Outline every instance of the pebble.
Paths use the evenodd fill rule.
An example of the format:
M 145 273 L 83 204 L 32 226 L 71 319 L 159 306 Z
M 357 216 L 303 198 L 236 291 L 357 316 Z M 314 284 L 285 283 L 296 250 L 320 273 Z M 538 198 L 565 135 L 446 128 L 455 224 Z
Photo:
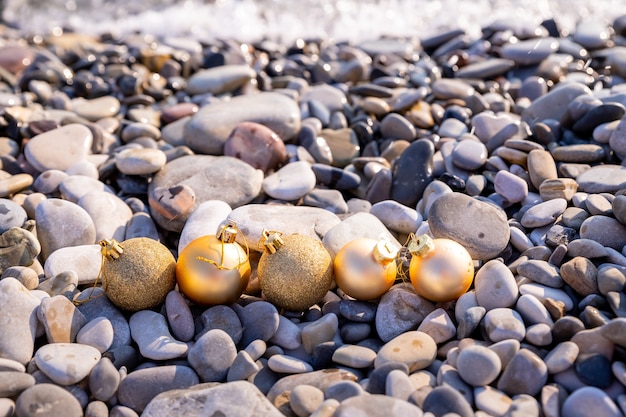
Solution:
M 91 245 L 80 245 L 60 248 L 54 251 L 46 260 L 44 264 L 44 273 L 46 277 L 52 277 L 60 274 L 66 271 L 72 271 L 76 273 L 79 285 L 88 284 L 93 284 L 99 275 L 101 260 L 101 249 L 100 245 L 93 244 Z
M 36 416 L 47 417 L 51 417 L 55 415 L 63 415 L 69 417 L 78 417 L 83 416 L 83 410 L 78 400 L 68 391 L 56 385 L 49 383 L 41 383 L 33 386 L 24 391 L 17 399 L 15 403 L 15 412 L 17 416 L 32 417 Z
M 415 210 L 399 203 L 393 200 L 386 200 L 373 204 L 370 210 L 370 214 L 376 216 L 389 230 L 404 234 L 414 233 L 418 228 L 422 221 L 422 216 Z
M 297 358 L 291 357 L 287 355 L 276 354 L 271 356 L 268 360 L 268 367 L 273 371 L 279 373 L 287 374 L 291 374 L 304 373 L 313 371 L 313 367 L 306 362 Z
M 100 352 L 94 347 L 77 343 L 52 343 L 40 347 L 35 353 L 34 359 L 38 369 L 42 371 L 46 376 L 59 385 L 71 385 L 80 381 L 88 375 L 101 358 Z
M 105 96 L 87 100 L 80 98 L 74 99 L 70 105 L 72 111 L 76 113 L 80 117 L 84 118 L 90 121 L 94 122 L 107 117 L 113 117 L 120 111 L 120 103 L 118 99 L 112 96 Z
M 259 339 L 265 341 L 267 341 L 273 337 L 279 326 L 279 315 L 275 306 L 269 302 L 259 301 L 250 304 L 237 312 L 243 328 L 242 338 L 240 342 L 243 346 L 246 346 L 255 340 Z M 304 333 L 302 339 L 304 343 Z
M 104 296 L 104 292 L 100 287 L 90 291 L 84 291 L 75 299 L 78 303 L 78 309 L 85 317 L 89 321 L 93 320 L 100 317 L 105 317 L 110 321 L 113 327 L 113 341 L 110 350 L 118 347 L 130 345 L 132 341 L 128 322 L 125 316 L 110 302 L 108 298 Z
M 318 163 L 313 163 L 311 167 L 316 177 L 317 182 L 339 191 L 348 190 L 352 190 L 358 187 L 361 182 L 361 178 L 356 174 L 347 170 Z
M 211 200 L 220 200 L 225 202 L 233 209 L 251 202 L 258 195 L 261 190 L 263 175 L 262 171 L 256 170 L 246 163 L 235 158 L 227 157 L 218 158 L 207 155 L 190 155 L 175 159 L 167 163 L 154 177 L 148 188 L 148 195 L 151 215 L 159 226 L 169 230 L 180 232 L 189 216 L 203 202 Z M 211 187 L 207 186 L 206 178 L 212 178 Z
M 526 330 L 522 318 L 517 311 L 507 308 L 495 308 L 486 312 L 483 322 L 489 339 L 493 342 L 497 342 L 508 339 L 512 339 L 520 341 L 525 337 Z
M 203 382 L 219 382 L 225 380 L 229 369 L 235 359 L 237 352 L 235 345 L 229 335 L 221 329 L 211 329 L 202 336 L 188 349 L 187 358 L 190 364 Z
M 486 347 L 476 345 L 466 347 L 461 350 L 457 359 L 457 367 L 460 375 L 464 381 L 473 386 L 478 386 L 489 385 L 497 378 L 500 373 L 502 365 L 500 359 L 496 353 Z
M 27 144 L 24 150 L 24 154 L 28 162 L 36 169 L 41 172 L 54 169 L 64 171 L 74 164 L 78 162 L 86 160 L 92 146 L 93 136 L 90 130 L 86 126 L 79 124 L 69 124 L 40 134 L 32 138 Z
M 433 204 L 428 214 L 430 231 L 437 238 L 448 238 L 456 241 L 464 246 L 474 260 L 488 260 L 498 255 L 507 246 L 510 236 L 510 230 L 506 221 L 506 214 L 494 206 L 460 193 L 454 192 L 440 197 Z
M 58 295 L 51 297 L 47 297 L 41 300 L 41 303 L 37 312 L 38 317 L 45 330 L 46 336 L 49 343 L 70 343 L 75 342 L 79 331 L 87 322 L 84 316 L 74 305 L 69 299 L 62 295 Z
M 93 368 L 89 376 L 89 387 L 90 391 L 97 400 L 104 401 L 110 400 L 117 392 L 121 378 L 120 372 L 115 367 L 109 358 L 103 357 Z
M 242 323 L 239 317 L 232 308 L 222 305 L 218 305 L 209 308 L 204 311 L 199 318 L 199 322 L 202 326 L 202 330 L 197 334 L 196 340 L 210 330 L 215 329 L 220 329 L 227 333 L 236 345 L 240 343 L 243 333 Z
M 313 189 L 303 197 L 302 204 L 309 206 L 322 208 L 336 214 L 344 214 L 348 212 L 348 206 L 344 199 L 342 194 L 339 190 L 319 189 Z
M 626 245 L 626 227 L 614 218 L 603 216 L 591 216 L 582 223 L 580 230 L 580 238 L 593 240 L 605 246 L 621 251 L 624 245 Z
M 149 310 L 142 310 L 135 313 L 130 317 L 129 324 L 132 338 L 137 344 L 142 355 L 147 358 L 155 360 L 164 360 L 177 358 L 185 355 L 188 351 L 188 347 L 186 343 L 178 341 L 171 336 L 166 319 L 163 315 Z
M 199 413 L 207 413 L 207 415 L 218 415 L 226 410 L 230 410 L 237 415 L 249 415 L 251 409 L 266 417 L 283 417 L 282 413 L 275 408 L 272 404 L 255 385 L 246 381 L 236 381 L 217 385 L 201 385 L 192 389 L 176 389 L 159 391 L 144 408 L 143 415 L 158 417 L 164 417 L 176 414 L 186 414 L 191 415 Z
M 215 234 L 218 230 L 219 226 L 224 222 L 232 211 L 232 208 L 226 203 L 220 200 L 208 200 L 198 205 L 195 211 L 190 214 L 181 232 L 178 247 L 178 255 L 192 241 L 203 236 Z
M 117 395 L 119 404 L 130 408 L 139 414 L 146 408 L 153 398 L 163 392 L 167 391 L 184 389 L 199 384 L 198 376 L 192 369 L 186 366 L 178 365 L 165 365 L 141 369 L 131 372 L 122 379 L 120 383 Z
M 301 385 L 294 388 L 291 392 L 289 403 L 292 410 L 299 417 L 307 417 L 314 413 L 324 401 L 324 392 L 317 388 L 309 385 Z
M 563 404 L 561 412 L 565 415 L 573 417 L 580 417 L 592 414 L 601 417 L 619 417 L 621 413 L 616 405 L 610 397 L 605 392 L 598 388 L 594 387 L 583 387 L 576 390 L 569 395 Z
M 334 417 L 346 417 L 363 414 L 373 417 L 380 417 L 389 416 L 389 410 L 393 410 L 393 416 L 411 415 L 414 416 L 422 416 L 423 412 L 416 406 L 402 400 L 382 395 L 363 396 L 351 397 L 340 403 L 339 407 L 335 410 Z
M 453 163 L 458 167 L 465 170 L 472 171 L 476 170 L 482 167 L 487 162 L 488 152 L 486 146 L 479 141 L 468 139 L 459 141 L 452 153 Z
M 255 72 L 246 65 L 223 65 L 198 71 L 189 78 L 186 89 L 187 93 L 193 95 L 210 93 L 216 95 L 221 94 L 235 90 L 247 83 L 256 76 Z
M 418 327 L 417 330 L 425 333 L 432 337 L 436 344 L 441 344 L 453 338 L 456 334 L 456 329 L 454 323 L 446 311 L 442 308 L 438 308 L 425 317 Z
M 332 313 L 327 313 L 319 319 L 304 326 L 301 333 L 302 343 L 304 348 L 307 353 L 313 353 L 315 347 L 325 342 L 332 341 L 334 338 L 338 330 L 338 318 L 336 314 Z
M 526 394 L 534 396 L 541 391 L 542 387 L 546 384 L 548 377 L 548 371 L 546 365 L 541 358 L 531 351 L 527 349 L 520 349 L 513 357 L 504 369 L 497 384 L 498 389 L 510 395 Z
M 514 276 L 504 263 L 495 260 L 491 260 L 481 267 L 476 274 L 474 281 L 474 286 L 476 290 L 476 299 L 479 305 L 490 311 L 495 308 L 510 307 L 514 304 L 518 296 L 518 288 Z
M 391 198 L 396 201 L 410 207 L 414 207 L 422 195 L 426 186 L 433 180 L 432 167 L 432 160 L 434 153 L 434 147 L 431 141 L 423 139 L 412 142 L 402 153 L 394 165 L 391 192 Z
M 567 207 L 567 200 L 560 198 L 556 198 L 535 205 L 529 208 L 523 215 L 520 222 L 521 222 L 522 226 L 529 228 L 535 228 L 545 226 L 554 223 L 557 217 L 563 213 Z
M 418 296 L 410 285 L 404 284 L 397 284 L 385 293 L 380 300 L 376 312 L 375 320 L 376 330 L 379 337 L 383 342 L 388 342 L 407 331 L 414 329 L 421 323 L 428 314 L 435 310 L 434 304 L 422 297 Z
M 190 308 L 185 299 L 179 291 L 171 291 L 166 295 L 165 305 L 167 321 L 176 340 L 179 340 L 185 342 L 189 341 L 193 338 L 195 331 L 195 326 L 193 316 Z
M 248 378 L 252 375 L 258 372 L 260 368 L 254 361 L 246 351 L 240 351 L 235 358 L 229 370 L 228 371 L 226 379 L 228 382 L 240 380 L 244 380 Z
M 201 107 L 184 126 L 184 143 L 197 153 L 212 155 L 219 155 L 223 154 L 224 145 L 234 128 L 240 123 L 245 121 L 260 123 L 271 129 L 282 139 L 286 141 L 294 137 L 300 129 L 301 122 L 299 109 L 295 102 L 284 95 L 273 92 L 262 92 L 264 93 L 237 96 L 227 101 L 220 101 L 208 106 Z
M 126 230 L 126 226 L 133 214 L 131 210 L 123 200 L 116 196 L 110 193 L 102 191 L 95 191 L 87 193 L 80 198 L 77 203 L 79 207 L 83 208 L 91 218 L 96 230 L 96 242 L 105 239 L 114 239 L 120 242 L 125 241 Z
M 247 122 L 242 122 L 234 128 L 224 145 L 224 155 L 234 157 L 242 160 L 246 162 L 256 169 L 260 169 L 266 174 L 278 167 L 287 157 L 287 153 L 284 142 L 277 134 L 267 127 L 259 123 Z
M 81 327 L 76 336 L 76 343 L 85 344 L 96 348 L 101 353 L 105 352 L 112 346 L 114 334 L 113 326 L 107 318 L 103 317 L 99 317 L 88 322 L 83 326 Z
M 574 305 L 572 299 L 562 290 L 545 286 L 540 284 L 530 283 L 520 285 L 519 290 L 521 295 L 530 294 L 544 301 L 551 299 L 555 301 L 563 303 L 563 308 L 567 311 L 571 310 Z
M 0 331 L 5 336 L 0 339 L 0 347 L 1 357 L 25 364 L 30 360 L 34 352 L 35 340 L 38 333 L 38 320 L 36 312 L 40 304 L 40 299 L 29 291 L 16 279 L 8 277 L 0 280 Z
M 0 235 L 0 246 L 2 249 L 2 255 L 0 258 L 0 271 L 4 272 L 12 267 L 27 266 L 32 266 L 41 251 L 41 245 L 38 239 L 33 233 L 26 229 L 18 227 L 12 227 Z
M 435 342 L 432 337 L 423 332 L 417 331 L 408 331 L 394 338 L 388 342 L 379 350 L 374 362 L 375 369 L 389 362 L 400 362 L 406 364 L 409 368 L 410 372 L 426 368 L 434 361 L 436 354 L 437 347 Z
M 576 177 L 576 181 L 578 184 L 579 191 L 583 191 L 588 193 L 615 192 L 626 186 L 626 169 L 616 165 L 607 164 L 605 165 L 597 165 L 581 173 Z
M 120 172 L 127 175 L 148 175 L 153 174 L 160 170 L 167 162 L 166 154 L 162 151 L 158 149 L 142 148 L 128 148 L 115 155 L 115 165 Z
M 554 288 L 560 288 L 563 284 L 563 280 L 560 273 L 560 269 L 546 261 L 531 259 L 521 263 L 517 267 L 517 273 L 522 276 L 531 280 L 534 282 Z
M 539 299 L 534 296 L 529 294 L 526 294 L 519 297 L 516 304 L 515 309 L 522 317 L 526 324 L 537 324 L 541 323 L 547 325 L 551 328 L 554 324 L 549 312 Z
M 366 347 L 355 345 L 344 345 L 340 347 L 333 353 L 332 360 L 338 364 L 354 368 L 367 368 L 374 364 L 374 361 L 376 357 L 376 352 Z
M 37 206 L 35 219 L 37 223 L 38 238 L 41 245 L 41 253 L 44 259 L 56 250 L 67 247 L 81 245 L 88 245 L 96 243 L 96 230 L 93 221 L 87 212 L 79 206 L 67 200 L 52 198 L 42 202 Z M 64 230 L 64 233 L 58 233 L 58 230 Z
M 25 210 L 18 204 L 8 199 L 0 198 L 0 235 L 13 227 L 22 227 L 28 218 Z
M 510 408 L 513 401 L 507 394 L 490 386 L 474 387 L 474 395 L 476 407 L 479 410 L 493 416 L 504 416 Z
M 510 203 L 518 203 L 523 201 L 528 196 L 528 183 L 521 178 L 507 171 L 500 170 L 496 175 L 494 181 L 495 191 Z

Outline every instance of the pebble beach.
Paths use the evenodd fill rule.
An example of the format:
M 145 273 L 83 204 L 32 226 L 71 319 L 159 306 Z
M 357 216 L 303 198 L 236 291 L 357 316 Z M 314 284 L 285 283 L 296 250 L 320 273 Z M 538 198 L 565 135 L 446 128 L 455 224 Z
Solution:
M 71 19 L 65 27 L 41 28 L 10 22 L 0 25 L 0 417 L 108 416 L 467 417 L 624 417 L 626 413 L 626 150 L 626 14 L 617 13 L 609 18 L 582 18 L 570 27 L 555 17 L 536 20 L 499 17 L 478 27 L 439 27 L 419 36 L 398 30 L 372 37 L 286 36 L 233 36 L 230 29 L 212 39 L 195 34 L 105 31 L 104 24 L 80 31 Z M 423 235 L 460 244 L 472 261 L 470 287 L 443 301 L 425 294 L 414 284 L 410 238 Z M 228 294 L 186 286 L 195 272 L 181 260 L 205 238 L 215 236 L 227 224 L 241 263 L 220 269 L 241 279 Z M 385 265 L 395 265 L 389 285 L 371 296 L 357 275 L 347 287 L 342 254 L 347 246 L 363 239 L 385 242 Z M 269 231 L 277 231 L 284 238 L 268 249 Z M 297 253 L 281 263 L 277 260 L 290 246 Z

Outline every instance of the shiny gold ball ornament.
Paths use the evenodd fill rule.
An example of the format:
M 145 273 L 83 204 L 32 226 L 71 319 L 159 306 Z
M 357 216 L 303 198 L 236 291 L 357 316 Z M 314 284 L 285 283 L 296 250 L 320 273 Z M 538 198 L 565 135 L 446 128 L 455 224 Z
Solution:
M 237 236 L 237 230 L 234 224 L 224 224 L 219 227 L 217 234 L 205 236 L 195 239 L 186 246 L 179 256 L 176 267 L 176 278 L 181 292 L 191 300 L 200 305 L 207 305 L 230 304 L 238 300 L 248 284 L 251 270 L 248 253 L 235 240 Z
M 164 301 L 168 292 L 175 288 L 175 275 L 176 261 L 170 251 L 163 245 L 157 241 L 149 238 L 141 237 L 127 240 L 119 243 L 114 240 L 105 240 L 99 241 L 103 258 L 101 267 L 102 285 L 105 293 L 111 302 L 123 310 L 136 311 L 156 307 Z
M 342 247 L 335 257 L 334 264 L 335 280 L 339 288 L 346 294 L 358 300 L 371 300 L 382 296 L 395 282 L 397 271 L 395 259 L 398 253 L 398 249 L 394 247 L 392 243 L 384 239 L 378 240 L 367 238 L 359 238 L 349 242 Z
M 470 288 L 474 275 L 474 268 L 473 261 L 467 250 L 461 244 L 449 239 L 432 239 L 427 235 L 422 235 L 416 238 L 413 235 L 408 244 L 408 249 L 412 256 L 409 267 L 410 280 L 417 294 L 431 301 L 440 302 L 450 301 L 458 298 Z
M 324 297 L 332 285 L 333 269 L 333 263 L 332 258 L 320 241 L 308 236 L 296 234 L 284 236 L 279 232 L 271 232 L 264 229 L 260 242 L 263 247 L 264 252 L 260 258 L 257 271 L 263 295 L 265 299 L 280 308 L 295 311 L 301 311 L 307 309 Z

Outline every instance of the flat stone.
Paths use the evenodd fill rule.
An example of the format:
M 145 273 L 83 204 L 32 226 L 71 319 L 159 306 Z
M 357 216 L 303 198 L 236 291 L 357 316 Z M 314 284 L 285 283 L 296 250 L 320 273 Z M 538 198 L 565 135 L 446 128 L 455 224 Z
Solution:
M 86 160 L 91 150 L 93 138 L 91 131 L 86 126 L 78 124 L 69 124 L 38 135 L 29 140 L 24 150 L 24 154 L 28 162 L 36 169 L 41 172 L 52 169 L 64 171 L 77 162 Z
M 146 406 L 142 415 L 153 417 L 167 417 L 175 414 L 186 415 L 216 415 L 228 413 L 234 416 L 250 416 L 254 413 L 269 417 L 283 417 L 282 413 L 278 411 L 256 386 L 246 381 L 235 381 L 218 385 L 208 384 L 202 384 L 182 389 L 175 389 L 158 393 Z
M 84 175 L 76 174 L 63 179 L 59 186 L 59 190 L 63 199 L 76 203 L 80 200 L 80 198 L 90 192 L 99 191 L 104 191 L 115 194 L 115 191 L 109 186 L 95 178 Z
M 38 320 L 36 311 L 40 304 L 40 299 L 30 292 L 16 279 L 8 277 L 0 280 L 0 331 L 4 335 L 0 340 L 0 357 L 25 364 L 31 359 L 34 349 L 34 342 L 38 332 Z
M 53 198 L 44 201 L 39 204 L 36 210 L 37 231 L 39 240 L 41 244 L 41 252 L 44 259 L 56 250 L 64 247 L 82 245 L 88 245 L 96 243 L 96 232 L 94 224 L 90 216 L 84 209 L 77 205 L 68 201 L 60 199 Z M 64 233 L 58 233 L 59 230 L 64 230 Z
M 196 340 L 210 330 L 215 329 L 220 329 L 227 333 L 236 345 L 240 343 L 243 333 L 243 327 L 240 319 L 233 309 L 228 306 L 222 305 L 216 305 L 205 310 L 201 315 L 199 321 L 202 325 L 202 329 L 196 336 Z
M 303 360 L 285 355 L 277 354 L 271 356 L 268 360 L 268 367 L 273 371 L 277 373 L 284 374 L 294 374 L 312 372 L 314 368 L 309 364 Z
M 600 417 L 619 417 L 621 414 L 617 406 L 604 390 L 594 387 L 583 387 L 576 390 L 569 395 L 563 404 L 561 411 L 563 415 L 574 417 L 582 417 L 591 414 Z
M 411 285 L 405 284 L 397 284 L 385 293 L 380 299 L 376 313 L 375 321 L 377 334 L 383 342 L 387 342 L 409 330 L 415 329 L 423 320 L 430 313 L 435 310 L 434 304 L 424 298 L 417 295 Z
M 93 122 L 97 121 L 103 118 L 116 116 L 120 109 L 120 102 L 115 96 L 105 96 L 87 100 L 82 98 L 73 99 L 71 103 L 71 110 L 81 117 Z
M 14 226 L 3 232 L 0 236 L 0 246 L 2 253 L 0 257 L 0 272 L 4 272 L 11 267 L 28 266 L 32 265 L 41 251 L 41 246 L 37 236 L 28 230 L 23 228 Z
M 332 359 L 335 363 L 346 366 L 356 368 L 367 368 L 374 364 L 374 361 L 376 357 L 376 352 L 364 346 L 352 345 L 347 344 L 339 347 L 333 354 Z
M 165 365 L 136 370 L 128 374 L 120 383 L 117 395 L 120 404 L 130 408 L 137 413 L 141 413 L 155 397 L 163 392 L 171 392 L 171 390 L 178 390 L 190 388 L 199 384 L 199 379 L 195 372 L 189 367 L 180 365 Z
M 436 355 L 436 344 L 432 337 L 423 332 L 417 331 L 409 331 L 396 337 L 385 344 L 379 351 L 373 364 L 377 368 L 387 363 L 392 361 L 404 363 L 408 366 L 410 372 L 426 368 L 432 363 Z
M 319 319 L 304 326 L 301 333 L 302 343 L 304 348 L 307 353 L 313 353 L 315 347 L 325 342 L 333 341 L 338 330 L 338 318 L 336 314 L 330 313 L 324 315 Z
M 480 268 L 476 274 L 474 281 L 474 286 L 476 290 L 476 297 L 478 304 L 488 310 L 503 307 L 511 307 L 517 299 L 518 295 L 518 288 L 514 276 L 505 264 L 495 260 L 488 262 Z
M 97 244 L 82 245 L 63 247 L 56 250 L 47 258 L 44 264 L 44 273 L 46 277 L 52 277 L 66 271 L 72 271 L 76 273 L 78 280 L 78 285 L 93 284 L 99 276 L 100 268 L 102 260 L 101 247 Z
M 432 83 L 431 87 L 436 97 L 440 99 L 464 98 L 473 94 L 474 93 L 474 89 L 467 81 L 461 80 L 442 78 Z
M 528 196 L 528 185 L 525 180 L 507 171 L 501 170 L 496 174 L 494 181 L 495 191 L 511 203 L 518 203 L 523 201 Z
M 259 339 L 267 342 L 276 332 L 279 326 L 279 315 L 275 306 L 269 302 L 263 301 L 256 301 L 237 311 L 243 327 L 243 333 L 241 343 L 244 347 L 253 341 Z
M 455 72 L 455 77 L 465 79 L 488 79 L 505 73 L 515 66 L 515 62 L 513 60 L 497 58 L 493 58 L 463 66 L 459 70 Z
M 448 238 L 456 241 L 467 249 L 473 260 L 488 260 L 498 255 L 509 244 L 510 230 L 506 220 L 506 215 L 496 207 L 461 193 L 445 194 L 434 202 L 428 214 L 430 231 L 435 238 Z
M 225 380 L 229 369 L 235 359 L 237 352 L 235 345 L 229 335 L 225 332 L 219 329 L 212 329 L 199 338 L 193 346 L 188 351 L 187 359 L 200 378 L 204 382 L 219 382 Z
M 437 416 L 443 416 L 447 414 L 455 414 L 461 417 L 472 417 L 474 414 L 471 404 L 457 391 L 451 387 L 446 385 L 442 385 L 436 387 L 428 393 L 421 408 L 426 412 L 429 412 Z
M 37 315 L 45 330 L 47 339 L 49 343 L 70 343 L 75 342 L 78 332 L 87 322 L 84 316 L 67 297 L 59 295 L 42 299 Z
M 509 395 L 517 395 L 522 394 L 535 395 L 541 391 L 542 387 L 546 384 L 548 377 L 548 371 L 546 366 L 542 359 L 530 350 L 526 349 L 521 349 L 511 360 L 504 369 L 496 387 Z
M 390 397 L 376 394 L 377 395 L 359 396 L 349 398 L 342 402 L 333 415 L 335 417 L 348 417 L 358 415 L 367 415 L 373 417 L 398 416 L 404 416 L 409 415 L 419 417 L 423 415 L 422 410 L 416 406 L 400 399 Z
M 558 50 L 559 42 L 556 38 L 547 37 L 545 38 L 539 38 L 520 41 L 513 43 L 507 43 L 502 47 L 501 54 L 502 58 L 509 59 L 520 65 L 531 65 L 538 64 L 550 55 Z
M 263 191 L 271 197 L 280 200 L 290 201 L 297 200 L 313 190 L 317 181 L 309 163 L 302 161 L 297 161 L 286 165 L 274 173 L 266 177 L 262 182 Z
M 589 88 L 584 85 L 577 83 L 569 83 L 553 90 L 533 101 L 531 105 L 522 112 L 522 120 L 526 122 L 531 126 L 539 122 L 549 119 L 560 120 L 567 111 L 568 107 L 572 100 L 581 95 L 586 94 L 591 95 Z
M 104 317 L 99 317 L 88 322 L 82 327 L 81 327 L 76 336 L 76 342 L 94 347 L 101 353 L 106 352 L 112 345 L 114 337 L 114 331 L 113 326 L 110 320 Z
M 391 199 L 410 207 L 415 207 L 415 205 L 422 195 L 426 186 L 433 180 L 433 170 L 432 161 L 434 153 L 434 146 L 430 140 L 421 139 L 414 142 L 405 150 L 394 164 L 393 173 L 392 171 L 393 179 L 391 190 Z
M 287 153 L 284 142 L 277 134 L 267 127 L 259 123 L 247 122 L 242 122 L 232 131 L 224 146 L 224 155 L 237 158 L 266 173 L 276 168 L 280 164 L 284 162 L 287 157 Z
M 17 397 L 23 391 L 35 385 L 36 381 L 34 377 L 28 373 L 15 371 L 0 371 L 0 392 L 3 398 Z
M 327 230 L 322 239 L 323 244 L 330 254 L 334 257 L 344 245 L 353 240 L 358 238 L 385 239 L 400 250 L 401 245 L 380 220 L 372 214 L 368 213 L 356 213 L 344 219 L 341 223 L 340 223 Z
M 271 92 L 262 92 L 264 93 L 236 96 L 227 101 L 218 102 L 201 108 L 185 126 L 184 137 L 186 145 L 198 153 L 217 155 L 223 154 L 224 145 L 232 131 L 240 122 L 248 121 L 263 124 L 275 132 L 282 139 L 286 141 L 294 137 L 300 129 L 300 111 L 296 102 L 282 94 Z
M 583 222 L 580 228 L 580 238 L 593 240 L 605 246 L 621 251 L 624 245 L 626 245 L 626 226 L 625 226 L 615 219 L 611 217 L 595 215 L 588 218 Z
M 255 70 L 246 65 L 223 65 L 197 71 L 187 80 L 186 92 L 191 95 L 204 94 L 209 93 L 217 95 L 233 91 L 243 86 L 256 76 Z
M 234 209 L 228 217 L 230 221 L 235 221 L 243 236 L 237 235 L 238 243 L 244 244 L 243 237 L 249 242 L 258 242 L 261 238 L 263 229 L 280 231 L 286 235 L 299 234 L 321 239 L 331 228 L 342 222 L 335 214 L 323 209 L 314 207 L 277 205 L 250 204 Z
M 148 359 L 159 360 L 164 360 L 177 358 L 185 355 L 188 350 L 187 344 L 174 339 L 170 333 L 166 319 L 163 315 L 149 310 L 142 310 L 135 313 L 130 317 L 129 324 L 131 332 L 131 336 L 138 346 L 141 354 Z
M 457 361 L 457 368 L 464 381 L 471 385 L 476 387 L 490 384 L 497 378 L 500 373 L 502 366 L 499 356 L 494 352 L 486 347 L 478 345 L 464 347 L 459 354 Z
M 452 320 L 446 311 L 442 308 L 438 308 L 427 315 L 417 329 L 417 330 L 425 333 L 432 337 L 436 344 L 441 344 L 453 338 L 456 334 L 456 329 Z
M 576 177 L 576 182 L 578 183 L 579 191 L 583 191 L 589 193 L 595 193 L 608 192 L 613 193 L 623 188 L 626 188 L 626 168 L 622 166 L 607 164 L 605 165 L 597 165 L 585 171 Z
M 558 198 L 550 200 L 535 205 L 529 208 L 522 217 L 521 222 L 522 226 L 530 228 L 535 228 L 545 226 L 554 223 L 557 217 L 563 213 L 567 207 L 567 202 L 565 199 Z
M 338 190 L 331 189 L 315 188 L 304 196 L 302 200 L 303 205 L 322 208 L 336 214 L 344 214 L 348 212 L 348 207 L 342 193 Z
M 55 415 L 63 415 L 69 417 L 79 417 L 83 416 L 83 409 L 79 402 L 69 391 L 51 383 L 41 383 L 33 386 L 24 391 L 18 398 L 15 403 L 15 409 L 16 415 L 27 417 L 32 417 L 36 416 L 45 417 L 51 417 Z M 42 413 L 41 411 L 32 412 L 33 408 L 37 410 L 46 410 Z
M 316 176 L 317 182 L 336 190 L 351 190 L 360 186 L 361 178 L 356 174 L 347 170 L 319 163 L 313 163 L 311 167 Z
M 173 290 L 169 292 L 166 297 L 165 304 L 167 321 L 176 340 L 179 340 L 185 342 L 189 341 L 193 338 L 195 330 L 194 319 L 189 305 L 181 293 Z
M 563 284 L 563 280 L 561 277 L 559 268 L 543 260 L 530 259 L 519 264 L 517 268 L 517 273 L 520 275 L 540 284 L 555 288 L 560 288 Z
M 218 158 L 206 155 L 191 155 L 181 157 L 169 162 L 154 177 L 148 188 L 149 201 L 152 215 L 157 224 L 168 230 L 180 231 L 188 218 L 202 202 L 213 200 L 220 200 L 235 208 L 246 204 L 253 200 L 260 192 L 263 179 L 262 171 L 253 169 L 249 164 L 232 157 L 222 157 Z M 174 205 L 170 205 L 169 201 L 176 202 L 176 198 L 179 194 L 187 197 Z M 169 190 L 165 194 L 162 190 Z
M 93 191 L 82 196 L 78 201 L 78 206 L 82 208 L 88 213 L 92 220 L 96 230 L 96 242 L 105 239 L 114 239 L 121 243 L 125 239 L 126 231 L 126 225 L 132 216 L 132 211 L 124 201 L 115 195 L 104 191 Z
M 520 341 L 524 338 L 526 331 L 524 323 L 520 315 L 514 310 L 507 308 L 496 308 L 487 312 L 483 320 L 486 332 L 489 338 L 492 342 L 498 342 L 507 339 L 512 339 Z
M 160 170 L 167 162 L 166 154 L 162 151 L 158 149 L 142 148 L 129 148 L 120 152 L 115 155 L 115 165 L 120 172 L 127 175 L 148 175 L 153 174 Z
M 91 346 L 74 343 L 52 343 L 40 347 L 35 354 L 35 362 L 39 370 L 56 383 L 60 385 L 71 385 L 80 381 L 88 375 L 101 358 L 100 352 L 95 348 Z

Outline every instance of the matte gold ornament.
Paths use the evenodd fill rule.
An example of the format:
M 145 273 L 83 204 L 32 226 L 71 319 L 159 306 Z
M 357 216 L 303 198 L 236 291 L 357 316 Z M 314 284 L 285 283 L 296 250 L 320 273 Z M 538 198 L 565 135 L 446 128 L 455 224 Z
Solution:
M 251 270 L 248 253 L 236 242 L 237 230 L 235 225 L 227 223 L 220 226 L 216 235 L 203 236 L 194 240 L 188 244 L 179 256 L 176 267 L 176 278 L 181 292 L 191 300 L 202 305 L 230 304 L 238 300 L 248 284 Z
M 279 232 L 272 232 L 264 230 L 260 242 L 263 246 L 264 252 L 259 261 L 257 272 L 263 294 L 266 300 L 281 308 L 294 311 L 301 311 L 307 309 L 324 297 L 332 285 L 333 269 L 332 258 L 320 241 L 308 236 L 296 234 L 284 236 Z
M 175 272 L 176 262 L 170 251 L 163 245 L 157 241 L 149 238 L 140 237 L 127 240 L 120 243 L 114 240 L 105 240 L 99 241 L 103 258 L 101 270 L 103 288 L 110 301 L 121 309 L 135 311 L 156 307 L 164 301 L 168 292 L 175 288 Z
M 432 239 L 427 235 L 422 235 L 416 238 L 412 236 L 408 245 L 408 249 L 412 255 L 409 270 L 411 282 L 417 294 L 432 301 L 439 302 L 451 301 L 458 298 L 470 288 L 474 275 L 474 268 L 473 261 L 467 250 L 461 244 L 449 239 Z
M 359 238 L 349 242 L 340 249 L 335 258 L 334 263 L 335 280 L 339 288 L 346 294 L 358 300 L 371 300 L 382 296 L 395 282 L 397 271 L 395 260 L 399 250 L 394 247 L 392 243 L 386 240 L 378 240 L 367 238 Z

